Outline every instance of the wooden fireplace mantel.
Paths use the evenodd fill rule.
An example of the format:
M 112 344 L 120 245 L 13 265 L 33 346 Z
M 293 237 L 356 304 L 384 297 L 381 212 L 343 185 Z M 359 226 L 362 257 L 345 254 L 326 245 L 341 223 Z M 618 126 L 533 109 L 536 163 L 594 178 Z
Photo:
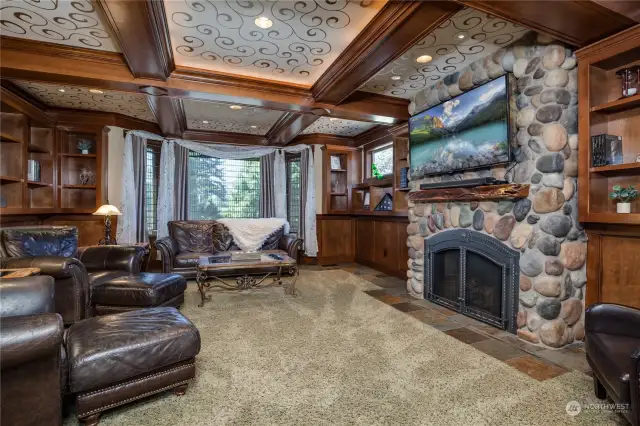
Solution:
M 409 200 L 416 202 L 435 202 L 458 201 L 492 200 L 525 198 L 529 195 L 529 184 L 504 184 L 502 185 L 490 185 L 474 187 L 443 188 L 414 191 L 409 193 Z

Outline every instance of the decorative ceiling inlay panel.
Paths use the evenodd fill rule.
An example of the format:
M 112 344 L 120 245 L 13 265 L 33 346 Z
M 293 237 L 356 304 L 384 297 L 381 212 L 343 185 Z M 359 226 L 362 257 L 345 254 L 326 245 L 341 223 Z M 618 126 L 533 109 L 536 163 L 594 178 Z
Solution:
M 33 40 L 86 48 L 116 52 L 120 50 L 111 35 L 108 24 L 92 1 L 84 0 L 1 0 L 0 5 L 0 30 L 2 35 Z
M 183 102 L 188 128 L 194 130 L 201 130 L 218 131 L 253 134 L 258 135 L 265 135 L 273 125 L 281 116 L 284 112 L 252 107 L 242 106 L 242 109 L 231 109 L 232 104 L 184 100 Z
M 360 134 L 378 125 L 378 123 L 364 122 L 350 120 L 325 117 L 320 117 L 304 130 L 301 134 L 312 134 L 316 133 L 323 134 L 329 134 L 348 137 L 352 137 Z
M 145 95 L 111 91 L 101 91 L 104 93 L 91 93 L 89 89 L 74 86 L 45 84 L 14 80 L 15 84 L 48 106 L 66 108 L 99 111 L 117 113 L 152 122 L 156 121 L 148 105 Z
M 180 1 L 164 0 L 175 61 L 177 65 L 311 86 L 364 28 L 384 5 L 387 0 L 300 0 L 296 1 L 286 0 L 236 1 L 188 0 Z M 266 29 L 256 25 L 264 22 L 264 26 L 272 25 Z
M 468 8 L 465 8 L 443 23 L 404 54 L 381 70 L 359 90 L 408 99 L 412 98 L 418 91 L 444 77 L 464 68 L 476 60 L 488 56 L 502 47 L 510 44 L 523 36 L 529 31 L 525 28 L 491 16 L 483 12 Z M 416 59 L 425 55 L 431 56 L 431 60 L 425 63 L 419 63 Z

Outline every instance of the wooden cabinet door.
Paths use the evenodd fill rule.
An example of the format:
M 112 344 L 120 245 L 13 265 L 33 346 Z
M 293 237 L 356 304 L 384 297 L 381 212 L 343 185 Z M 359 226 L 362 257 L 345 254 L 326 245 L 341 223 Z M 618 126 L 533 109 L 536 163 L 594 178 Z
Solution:
M 357 259 L 373 262 L 375 261 L 375 229 L 373 220 L 358 218 L 357 220 L 356 231 L 356 255 Z
M 352 220 L 349 218 L 345 219 L 341 218 L 331 218 L 318 221 L 319 226 L 318 231 L 320 242 L 320 247 L 321 251 L 319 260 L 321 264 L 330 264 L 344 262 L 349 262 L 353 261 L 352 228 Z
M 395 222 L 379 221 L 375 221 L 375 235 L 376 239 L 374 259 L 384 270 L 396 270 L 398 262 L 399 253 L 398 240 L 398 228 Z

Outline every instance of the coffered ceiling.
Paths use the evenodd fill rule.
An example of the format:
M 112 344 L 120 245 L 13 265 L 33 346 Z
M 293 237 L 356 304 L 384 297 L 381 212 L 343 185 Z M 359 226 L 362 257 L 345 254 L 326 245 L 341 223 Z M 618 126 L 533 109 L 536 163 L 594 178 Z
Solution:
M 341 119 L 324 117 L 320 117 L 304 130 L 301 134 L 312 134 L 316 133 L 321 134 L 328 134 L 340 136 L 351 137 L 356 136 L 378 125 L 377 123 L 363 122 L 358 121 Z
M 187 124 L 187 128 L 193 130 L 202 130 L 244 133 L 258 135 L 265 135 L 273 125 L 282 116 L 283 112 L 239 105 L 235 105 L 223 103 L 203 102 L 188 100 L 183 101 Z M 238 107 L 242 109 L 232 109 L 231 106 Z
M 70 46 L 117 52 L 119 49 L 111 34 L 107 23 L 92 1 L 86 0 L 3 0 L 0 4 L 0 27 L 2 35 L 39 41 L 61 44 Z
M 524 36 L 529 31 L 525 28 L 470 8 L 465 8 L 446 20 L 434 31 L 426 36 L 405 53 L 387 65 L 363 86 L 359 90 L 408 99 L 412 98 L 419 90 L 456 71 L 462 69 L 478 59 L 486 56 Z M 425 63 L 418 63 L 417 58 L 429 55 L 432 59 Z
M 186 1 L 164 0 L 166 15 L 176 65 L 310 86 L 313 84 L 385 4 L 386 0 L 355 0 L 241 1 Z M 256 23 L 257 18 L 263 18 L 270 27 L 261 29 Z
M 91 93 L 90 89 L 73 86 L 46 84 L 17 80 L 13 80 L 12 82 L 35 98 L 48 106 L 53 107 L 100 111 L 121 114 L 148 121 L 155 122 L 155 117 L 149 108 L 145 95 L 103 90 L 102 93 Z

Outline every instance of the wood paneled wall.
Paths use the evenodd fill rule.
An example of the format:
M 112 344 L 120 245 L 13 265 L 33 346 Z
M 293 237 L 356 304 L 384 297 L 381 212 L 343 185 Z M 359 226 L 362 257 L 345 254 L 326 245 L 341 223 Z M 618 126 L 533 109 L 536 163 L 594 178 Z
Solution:
M 406 230 L 408 223 L 407 217 L 392 217 L 317 215 L 317 231 L 319 248 L 318 263 L 322 265 L 356 261 L 385 273 L 402 279 L 406 278 L 408 251 L 406 244 L 408 236 Z

